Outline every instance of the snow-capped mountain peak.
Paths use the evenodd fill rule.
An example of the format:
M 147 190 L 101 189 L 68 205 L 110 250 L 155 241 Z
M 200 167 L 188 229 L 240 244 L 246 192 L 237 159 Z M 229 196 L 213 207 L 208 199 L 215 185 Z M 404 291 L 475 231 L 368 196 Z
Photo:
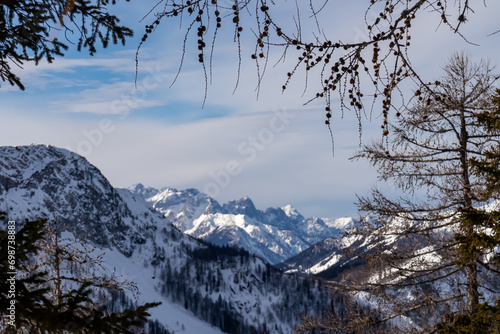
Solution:
M 252 200 L 247 196 L 246 196 L 238 200 L 234 200 L 227 203 L 223 204 L 223 210 L 227 213 L 238 215 L 239 214 L 245 215 L 249 217 L 255 218 L 259 215 L 259 211 L 256 208 Z
M 304 218 L 296 209 L 289 204 L 281 208 L 281 210 L 283 210 L 288 217 L 293 218 L 299 220 L 303 220 Z
M 142 184 L 140 183 L 136 183 L 127 189 L 133 193 L 137 194 L 144 198 L 149 198 L 154 196 L 160 191 L 156 189 L 151 187 L 146 187 Z
M 230 201 L 221 205 L 214 199 L 195 189 L 178 190 L 171 188 L 156 191 L 147 188 L 153 196 L 146 197 L 143 188 L 132 187 L 128 189 L 143 197 L 150 205 L 154 209 L 160 212 L 178 228 L 182 231 L 196 238 L 200 238 L 220 246 L 227 245 L 236 245 L 244 248 L 271 263 L 279 263 L 290 257 L 295 255 L 325 238 L 339 236 L 339 227 L 326 225 L 323 220 L 316 218 L 305 219 L 296 209 L 289 205 L 279 208 L 269 208 L 264 211 L 257 209 L 252 200 L 248 197 Z

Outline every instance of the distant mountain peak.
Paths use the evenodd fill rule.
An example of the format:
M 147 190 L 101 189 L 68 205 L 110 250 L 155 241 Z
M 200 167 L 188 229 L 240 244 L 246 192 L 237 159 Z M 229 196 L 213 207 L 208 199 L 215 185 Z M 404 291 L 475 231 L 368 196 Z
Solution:
M 246 196 L 220 205 L 216 200 L 195 189 L 178 190 L 171 188 L 165 188 L 153 196 L 144 198 L 152 207 L 160 212 L 180 230 L 196 238 L 200 238 L 218 245 L 237 245 L 244 248 L 250 252 L 258 255 L 270 263 L 279 263 L 327 237 L 334 237 L 340 235 L 337 226 L 327 226 L 324 221 L 318 218 L 305 219 L 291 204 L 280 208 L 269 208 L 264 211 L 257 209 L 250 197 Z M 137 188 L 136 192 L 141 192 L 143 188 Z
M 142 183 L 138 183 L 133 185 L 128 188 L 127 189 L 133 193 L 137 194 L 144 198 L 149 198 L 156 195 L 156 194 L 160 191 L 156 189 L 151 187 L 145 187 Z
M 223 207 L 227 213 L 236 214 L 242 214 L 246 215 L 250 217 L 256 217 L 259 213 L 254 204 L 252 200 L 247 196 L 246 196 L 238 200 L 233 200 L 223 204 Z
M 294 207 L 289 204 L 281 208 L 281 210 L 283 210 L 287 216 L 291 218 L 295 218 L 303 220 L 304 218 Z

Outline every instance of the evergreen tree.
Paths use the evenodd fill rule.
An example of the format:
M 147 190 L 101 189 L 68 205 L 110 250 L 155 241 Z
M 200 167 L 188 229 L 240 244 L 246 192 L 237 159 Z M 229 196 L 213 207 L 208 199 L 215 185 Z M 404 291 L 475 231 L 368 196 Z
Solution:
M 27 328 L 31 328 L 33 322 L 38 322 L 54 311 L 54 306 L 47 296 L 49 290 L 46 285 L 47 273 L 42 271 L 32 272 L 26 270 L 26 263 L 31 255 L 37 255 L 40 249 L 37 242 L 43 237 L 42 230 L 45 221 L 39 220 L 24 225 L 20 230 L 15 233 L 15 244 L 9 243 L 9 235 L 7 231 L 0 231 L 0 271 L 2 275 L 0 282 L 0 309 L 3 314 L 3 331 L 8 332 L 16 332 L 15 328 L 23 327 Z M 15 277 L 15 291 L 13 295 L 9 294 L 10 288 L 10 280 Z M 11 300 L 15 300 L 15 311 L 12 318 L 9 309 L 11 305 Z M 8 273 L 22 272 L 26 274 L 16 276 Z M 9 249 L 14 251 L 13 257 L 9 258 Z M 15 327 L 7 324 L 13 321 L 15 322 Z M 1 220 L 5 219 L 5 213 L 1 213 L 2 215 Z
M 325 323 L 310 321 L 302 329 L 321 328 L 339 329 L 349 323 L 351 332 L 403 332 L 411 330 L 422 332 L 433 332 L 435 324 L 440 323 L 444 314 L 452 316 L 474 316 L 481 308 L 480 303 L 494 304 L 499 293 L 497 261 L 493 260 L 496 248 L 500 245 L 500 226 L 495 223 L 500 214 L 484 207 L 494 199 L 487 194 L 488 183 L 484 177 L 472 171 L 472 161 L 482 161 L 500 138 L 500 133 L 493 133 L 478 119 L 480 115 L 496 110 L 493 99 L 497 77 L 487 62 L 472 64 L 465 54 L 455 54 L 444 68 L 445 74 L 432 91 L 423 87 L 415 92 L 416 100 L 409 112 L 400 114 L 396 124 L 389 125 L 391 142 L 383 141 L 364 146 L 354 159 L 366 158 L 379 170 L 379 179 L 392 182 L 403 194 L 399 196 L 388 196 L 375 187 L 371 196 L 359 198 L 361 212 L 370 214 L 352 229 L 347 237 L 364 241 L 364 247 L 358 247 L 359 252 L 351 255 L 364 258 L 366 271 L 352 270 L 342 276 L 336 290 L 348 294 L 350 300 L 344 304 L 351 315 L 343 318 L 334 313 Z
M 444 318 L 445 321 L 437 325 L 437 332 L 441 334 L 464 333 L 500 333 L 500 297 L 494 306 L 486 303 L 479 304 L 476 310 L 471 314 L 459 315 L 447 314 Z M 486 187 L 485 191 L 482 195 L 485 199 L 493 197 L 498 198 L 500 187 L 500 171 L 499 167 L 500 157 L 500 144 L 497 144 L 484 151 L 484 158 L 471 160 L 472 170 L 476 175 L 484 177 L 486 181 Z M 496 94 L 493 99 L 496 108 L 493 110 L 485 111 L 477 115 L 478 122 L 483 125 L 491 136 L 496 138 L 500 133 L 500 89 L 497 89 Z M 498 244 L 499 222 L 499 216 L 497 212 L 485 213 L 483 219 L 488 219 L 488 224 L 492 230 L 493 234 L 483 235 L 483 238 L 476 240 L 476 245 L 479 244 L 493 248 Z M 493 274 L 500 275 L 500 271 L 488 264 L 488 268 Z M 466 247 L 463 254 L 468 255 Z M 498 262 L 498 257 L 493 260 Z
M 47 223 L 46 219 L 36 221 L 27 221 L 15 235 L 15 271 L 17 275 L 15 283 L 15 313 L 14 326 L 5 322 L 10 320 L 8 310 L 10 302 L 8 281 L 3 279 L 0 283 L 0 307 L 4 320 L 2 332 L 9 333 L 17 333 L 24 331 L 36 333 L 61 333 L 68 331 L 75 333 L 123 333 L 130 334 L 135 333 L 137 328 L 141 328 L 149 315 L 147 311 L 160 303 L 147 303 L 134 309 L 127 309 L 120 313 L 109 312 L 106 306 L 99 305 L 91 299 L 92 289 L 92 282 L 81 283 L 74 289 L 67 291 L 60 286 L 60 291 L 53 297 L 50 276 L 48 271 L 34 270 L 29 258 L 39 256 L 42 250 L 40 245 L 45 236 L 44 227 Z M 3 274 L 13 271 L 8 255 L 8 233 L 0 230 L 0 269 Z
M 100 289 L 105 289 L 117 291 L 126 288 L 135 294 L 139 293 L 137 287 L 133 282 L 126 280 L 121 282 L 114 272 L 110 275 L 101 274 L 97 276 L 93 273 L 98 269 L 105 271 L 102 258 L 104 254 L 95 254 L 95 248 L 84 241 L 71 237 L 62 238 L 61 234 L 65 230 L 58 227 L 57 221 L 45 224 L 44 229 L 45 238 L 40 240 L 40 247 L 44 254 L 44 257 L 38 257 L 34 265 L 30 266 L 30 270 L 40 270 L 48 272 L 48 280 L 52 287 L 54 303 L 59 304 L 62 289 L 66 286 L 70 286 L 72 283 L 83 284 L 90 284 L 93 288 Z
M 479 160 L 474 159 L 470 162 L 474 168 L 473 170 L 477 175 L 482 176 L 486 179 L 487 185 L 486 192 L 483 196 L 490 197 L 494 196 L 498 197 L 500 193 L 500 144 L 498 144 L 489 149 L 485 150 L 483 158 Z M 500 132 L 500 89 L 496 89 L 496 94 L 493 98 L 493 102 L 496 107 L 495 109 L 486 111 L 482 113 L 478 114 L 478 122 L 484 126 L 489 134 L 496 137 Z
M 28 0 L 0 0 L 0 79 L 5 82 L 24 90 L 25 88 L 17 74 L 13 71 L 12 66 L 21 67 L 26 62 L 33 61 L 36 65 L 45 58 L 50 64 L 56 56 L 63 56 L 68 47 L 68 43 L 76 43 L 79 51 L 86 48 L 91 55 L 95 54 L 99 42 L 105 49 L 110 42 L 116 44 L 120 42 L 124 45 L 126 38 L 133 35 L 132 29 L 119 25 L 120 20 L 108 12 L 110 5 L 116 4 L 116 0 L 69 0 L 46 0 L 42 1 Z M 75 31 L 80 33 L 75 41 L 68 39 Z M 59 30 L 60 39 L 50 35 Z M 64 42 L 65 38 L 68 42 Z

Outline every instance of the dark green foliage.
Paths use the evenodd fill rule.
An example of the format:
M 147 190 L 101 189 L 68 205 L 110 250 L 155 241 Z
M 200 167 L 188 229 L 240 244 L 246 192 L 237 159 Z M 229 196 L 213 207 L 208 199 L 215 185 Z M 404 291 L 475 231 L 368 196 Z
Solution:
M 485 151 L 483 159 L 472 159 L 471 164 L 475 173 L 485 178 L 487 185 L 486 190 L 488 192 L 482 195 L 489 197 L 500 194 L 500 148 L 498 145 Z M 493 98 L 493 101 L 497 107 L 495 110 L 485 111 L 478 115 L 478 123 L 484 126 L 488 133 L 492 135 L 498 135 L 500 132 L 500 89 L 496 89 L 496 94 Z
M 436 330 L 438 334 L 496 334 L 500 333 L 500 301 L 497 301 L 496 305 L 492 306 L 485 304 L 478 305 L 477 311 L 471 315 L 461 315 L 457 316 L 445 315 L 443 323 L 436 325 Z
M 62 297 L 63 303 L 53 307 L 53 310 L 37 321 L 37 326 L 43 329 L 48 330 L 52 333 L 62 333 L 64 329 L 76 333 L 89 334 L 114 333 L 135 334 L 134 329 L 142 327 L 144 323 L 150 315 L 147 310 L 160 304 L 161 303 L 148 303 L 138 307 L 136 310 L 127 309 L 120 313 L 115 313 L 109 312 L 106 306 L 100 306 L 95 304 L 90 297 L 92 291 L 90 283 L 84 283 L 77 289 L 72 290 L 66 293 Z
M 483 249 L 491 249 L 500 244 L 500 213 L 496 211 L 487 213 L 481 210 L 472 209 L 463 213 L 462 230 L 473 229 L 473 235 L 456 234 L 455 238 L 461 244 L 458 252 L 460 261 L 458 265 L 463 265 L 472 259 Z M 478 305 L 474 313 L 467 315 L 445 315 L 444 322 L 437 325 L 436 329 L 439 334 L 492 333 L 500 333 L 500 300 L 497 300 L 496 305 L 492 306 L 484 303 Z M 472 172 L 486 180 L 486 189 L 482 196 L 486 199 L 497 198 L 500 188 L 500 172 L 499 168 L 500 158 L 500 146 L 496 145 L 486 150 L 483 159 L 471 159 Z M 482 125 L 490 135 L 494 136 L 500 134 L 500 89 L 497 89 L 493 101 L 497 107 L 493 110 L 485 111 L 477 115 L 478 123 Z M 477 227 L 489 227 L 489 233 Z M 489 267 L 487 269 L 493 270 L 496 274 L 500 273 Z
M 1 80 L 24 90 L 25 88 L 20 79 L 11 69 L 12 64 L 19 66 L 28 61 L 34 61 L 36 65 L 43 59 L 52 62 L 56 56 L 63 56 L 68 47 L 68 43 L 76 43 L 79 51 L 85 47 L 92 56 L 97 51 L 96 47 L 99 41 L 104 49 L 111 43 L 125 43 L 126 38 L 133 35 L 132 29 L 119 25 L 119 19 L 108 12 L 108 6 L 116 4 L 116 0 L 101 0 L 97 1 L 83 0 L 45 0 L 41 1 L 27 0 L 0 0 L 0 76 Z M 52 37 L 56 29 L 60 29 L 60 37 L 68 42 L 63 42 L 56 37 Z M 78 38 L 74 42 L 70 38 L 76 31 Z
M 206 248 L 202 248 L 196 249 L 191 252 L 191 256 L 196 259 L 204 261 L 215 261 L 221 258 L 230 257 L 238 257 L 247 259 L 250 257 L 250 253 L 242 247 L 232 246 L 227 245 L 219 246 L 203 240 L 199 240 L 199 242 L 207 246 Z
M 106 306 L 97 305 L 90 297 L 92 290 L 92 282 L 80 284 L 77 288 L 63 292 L 60 303 L 55 303 L 48 295 L 50 289 L 47 272 L 28 271 L 27 263 L 30 257 L 40 255 L 39 241 L 44 237 L 44 227 L 47 220 L 38 220 L 25 223 L 15 236 L 16 246 L 16 261 L 15 268 L 18 274 L 15 283 L 15 326 L 9 326 L 1 329 L 6 333 L 17 333 L 17 329 L 23 327 L 33 332 L 48 333 L 63 333 L 63 331 L 70 331 L 74 333 L 118 333 L 133 334 L 135 329 L 143 327 L 149 315 L 148 310 L 159 305 L 161 303 L 148 303 L 138 307 L 134 310 L 127 309 L 120 313 L 109 312 Z M 13 271 L 8 262 L 8 233 L 0 230 L 0 270 L 3 275 Z M 4 315 L 13 298 L 8 296 L 10 283 L 6 279 L 13 275 L 0 279 L 0 312 Z
M 46 312 L 52 310 L 53 306 L 51 302 L 46 296 L 49 289 L 44 286 L 46 279 L 46 272 L 32 272 L 22 276 L 18 275 L 15 281 L 15 298 L 17 302 L 15 305 L 15 319 L 16 327 L 25 326 L 31 328 L 31 320 L 38 321 L 48 314 Z M 16 259 L 15 267 L 15 271 L 21 271 L 26 268 L 24 264 L 30 254 L 35 255 L 39 252 L 37 241 L 43 237 L 41 230 L 46 222 L 45 220 L 39 220 L 27 224 L 16 233 L 15 255 Z M 9 291 L 10 283 L 6 280 L 15 276 L 7 273 L 14 272 L 8 262 L 8 235 L 7 231 L 0 231 L 0 271 L 2 275 L 0 282 L 0 312 L 5 312 L 10 305 Z
M 484 253 L 491 249 L 493 249 L 500 244 L 500 227 L 497 222 L 499 221 L 500 216 L 500 212 L 496 211 L 490 212 L 473 208 L 466 210 L 462 210 L 461 215 L 460 233 L 455 234 L 455 239 L 459 246 L 457 251 L 458 255 L 457 265 L 464 267 L 468 263 L 476 260 L 479 254 Z M 488 230 L 484 230 L 485 226 Z
M 116 333 L 133 334 L 136 332 L 132 329 L 142 327 L 144 323 L 150 315 L 147 310 L 160 304 L 161 303 L 148 303 L 141 306 L 134 310 L 127 309 L 120 313 L 113 313 L 109 312 L 106 306 L 96 306 L 89 297 L 92 291 L 90 283 L 83 283 L 77 290 L 73 290 L 62 297 L 66 301 L 63 305 L 59 305 L 58 310 L 55 315 L 58 317 L 52 320 L 64 325 L 64 329 L 83 334 Z

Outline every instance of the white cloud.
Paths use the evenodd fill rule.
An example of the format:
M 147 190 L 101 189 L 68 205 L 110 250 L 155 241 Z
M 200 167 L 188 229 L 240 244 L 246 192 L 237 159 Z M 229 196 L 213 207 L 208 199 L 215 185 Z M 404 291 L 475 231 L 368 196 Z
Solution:
M 139 85 L 137 90 L 133 82 L 118 82 L 110 84 L 100 84 L 97 88 L 85 89 L 79 92 L 65 95 L 63 100 L 56 100 L 51 102 L 54 111 L 65 113 L 83 112 L 88 113 L 106 115 L 125 115 L 130 112 L 144 108 L 164 105 L 166 102 L 155 99 L 154 90 L 166 89 L 159 84 L 153 78 L 150 86 L 143 86 Z
M 332 159 L 328 130 L 316 126 L 318 119 L 311 119 L 304 111 L 293 111 L 294 117 L 286 127 L 276 119 L 271 126 L 275 113 L 271 112 L 210 119 L 175 126 L 149 121 L 122 121 L 118 118 L 96 117 L 94 121 L 78 121 L 49 119 L 44 117 L 26 117 L 3 113 L 0 117 L 11 126 L 0 134 L 0 142 L 4 145 L 13 145 L 41 143 L 65 147 L 84 154 L 90 162 L 94 163 L 115 186 L 124 187 L 136 182 L 158 187 L 171 186 L 182 188 L 196 187 L 203 191 L 208 183 L 217 183 L 211 175 L 224 174 L 230 161 L 237 162 L 242 170 L 236 175 L 231 175 L 227 186 L 221 187 L 216 197 L 221 202 L 249 195 L 260 208 L 292 204 L 306 215 L 341 216 L 355 213 L 353 206 L 346 206 L 346 201 L 354 202 L 354 192 L 365 188 L 373 179 L 373 173 L 367 173 L 365 164 L 346 163 L 347 156 L 353 153 L 352 146 L 357 140 L 357 134 L 350 130 L 337 133 L 336 157 Z M 106 128 L 113 130 L 99 133 L 100 123 L 104 120 L 110 121 Z M 330 203 L 320 211 L 317 203 Z M 252 137 L 257 139 L 258 149 L 252 143 Z M 272 127 L 280 130 L 272 133 Z
M 36 65 L 32 62 L 27 63 L 23 68 L 23 73 L 25 74 L 47 72 L 61 73 L 62 72 L 75 73 L 85 68 L 101 68 L 110 71 L 116 72 L 131 71 L 135 71 L 134 61 L 128 57 L 122 57 L 118 58 L 114 57 L 110 58 L 94 57 L 89 57 L 78 59 L 61 57 L 63 58 L 58 58 L 51 63 L 43 61 Z

